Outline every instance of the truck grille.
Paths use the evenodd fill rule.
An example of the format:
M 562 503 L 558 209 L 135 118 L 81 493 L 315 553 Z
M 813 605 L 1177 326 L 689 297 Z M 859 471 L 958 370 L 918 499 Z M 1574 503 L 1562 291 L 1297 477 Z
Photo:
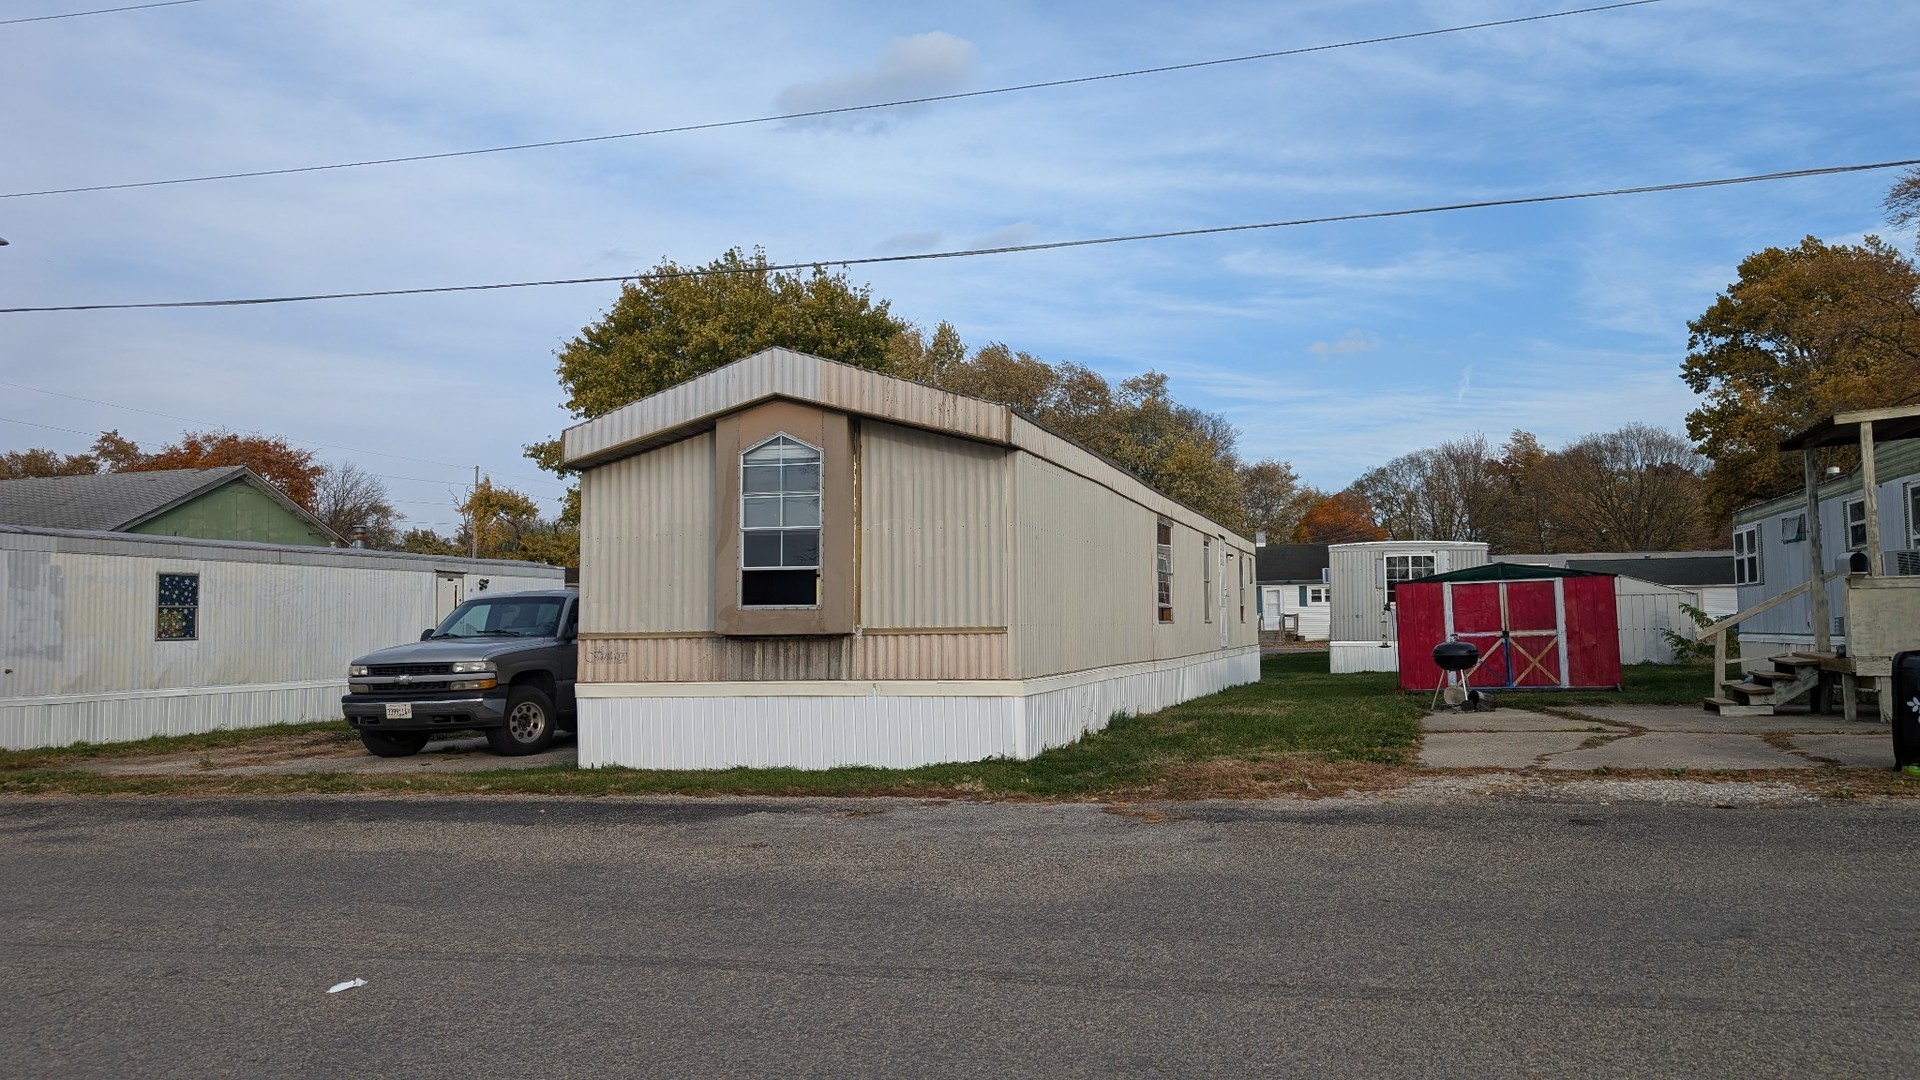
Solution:
M 374 665 L 369 668 L 369 676 L 386 677 L 405 675 L 415 676 L 422 675 L 451 675 L 451 664 L 442 663 L 440 664 L 402 664 Z

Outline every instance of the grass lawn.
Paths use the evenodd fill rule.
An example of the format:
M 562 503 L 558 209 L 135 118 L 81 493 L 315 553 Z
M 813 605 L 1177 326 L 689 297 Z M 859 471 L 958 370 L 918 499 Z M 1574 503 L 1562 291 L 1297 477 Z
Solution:
M 900 795 L 955 797 L 1118 800 L 1331 792 L 1393 784 L 1411 763 L 1425 702 L 1395 693 L 1392 674 L 1329 676 L 1325 654 L 1289 654 L 1264 660 L 1261 681 L 1179 705 L 1150 716 L 1118 718 L 1104 731 L 1026 761 L 998 759 L 904 770 L 846 768 L 829 770 L 753 769 L 695 772 L 560 767 L 429 775 L 314 773 L 291 776 L 102 776 L 72 768 L 79 761 L 104 755 L 177 753 L 228 746 L 269 735 L 297 734 L 302 728 L 257 729 L 144 741 L 138 744 L 0 753 L 0 793 L 199 793 L 392 791 L 584 794 Z M 314 730 L 338 729 L 347 740 L 344 724 L 306 726 Z
M 1640 664 L 1622 666 L 1622 690 L 1596 690 L 1500 692 L 1495 702 L 1502 707 L 1545 709 L 1583 705 L 1675 705 L 1699 707 L 1703 698 L 1717 694 L 1711 675 L 1711 665 L 1674 665 Z

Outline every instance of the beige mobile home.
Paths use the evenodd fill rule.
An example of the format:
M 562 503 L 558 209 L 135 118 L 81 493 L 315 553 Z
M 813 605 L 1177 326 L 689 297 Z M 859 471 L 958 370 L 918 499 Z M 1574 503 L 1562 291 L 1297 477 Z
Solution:
M 582 472 L 581 642 L 579 740 L 581 764 L 664 768 L 890 766 L 1033 755 L 1101 728 L 1115 712 L 1145 713 L 1259 677 L 1251 543 L 1003 406 L 786 350 L 772 348 L 566 431 L 565 461 Z

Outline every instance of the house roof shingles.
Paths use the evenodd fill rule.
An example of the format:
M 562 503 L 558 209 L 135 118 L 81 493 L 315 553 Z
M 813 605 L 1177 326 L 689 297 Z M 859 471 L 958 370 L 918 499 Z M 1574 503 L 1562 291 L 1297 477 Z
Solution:
M 1329 565 L 1328 544 L 1278 544 L 1259 547 L 1256 551 L 1256 579 L 1259 583 L 1304 582 L 1317 583 L 1323 581 L 1323 572 Z
M 0 523 L 25 526 L 103 531 L 124 531 L 199 494 L 251 474 L 243 465 L 217 468 L 126 472 L 60 477 L 31 478 L 0 481 Z

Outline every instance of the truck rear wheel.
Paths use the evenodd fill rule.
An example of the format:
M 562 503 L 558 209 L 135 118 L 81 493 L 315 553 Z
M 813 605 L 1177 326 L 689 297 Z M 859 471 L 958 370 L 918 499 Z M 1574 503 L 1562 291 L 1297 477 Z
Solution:
M 487 736 L 492 749 L 501 755 L 520 756 L 538 753 L 546 749 L 554 738 L 556 721 L 554 708 L 548 696 L 535 685 L 521 684 L 512 688 L 508 697 L 505 722 L 501 727 L 489 730 Z
M 363 744 L 370 753 L 376 756 L 394 758 L 415 755 L 428 743 L 430 736 L 428 732 L 378 732 L 362 728 L 360 734 Z

